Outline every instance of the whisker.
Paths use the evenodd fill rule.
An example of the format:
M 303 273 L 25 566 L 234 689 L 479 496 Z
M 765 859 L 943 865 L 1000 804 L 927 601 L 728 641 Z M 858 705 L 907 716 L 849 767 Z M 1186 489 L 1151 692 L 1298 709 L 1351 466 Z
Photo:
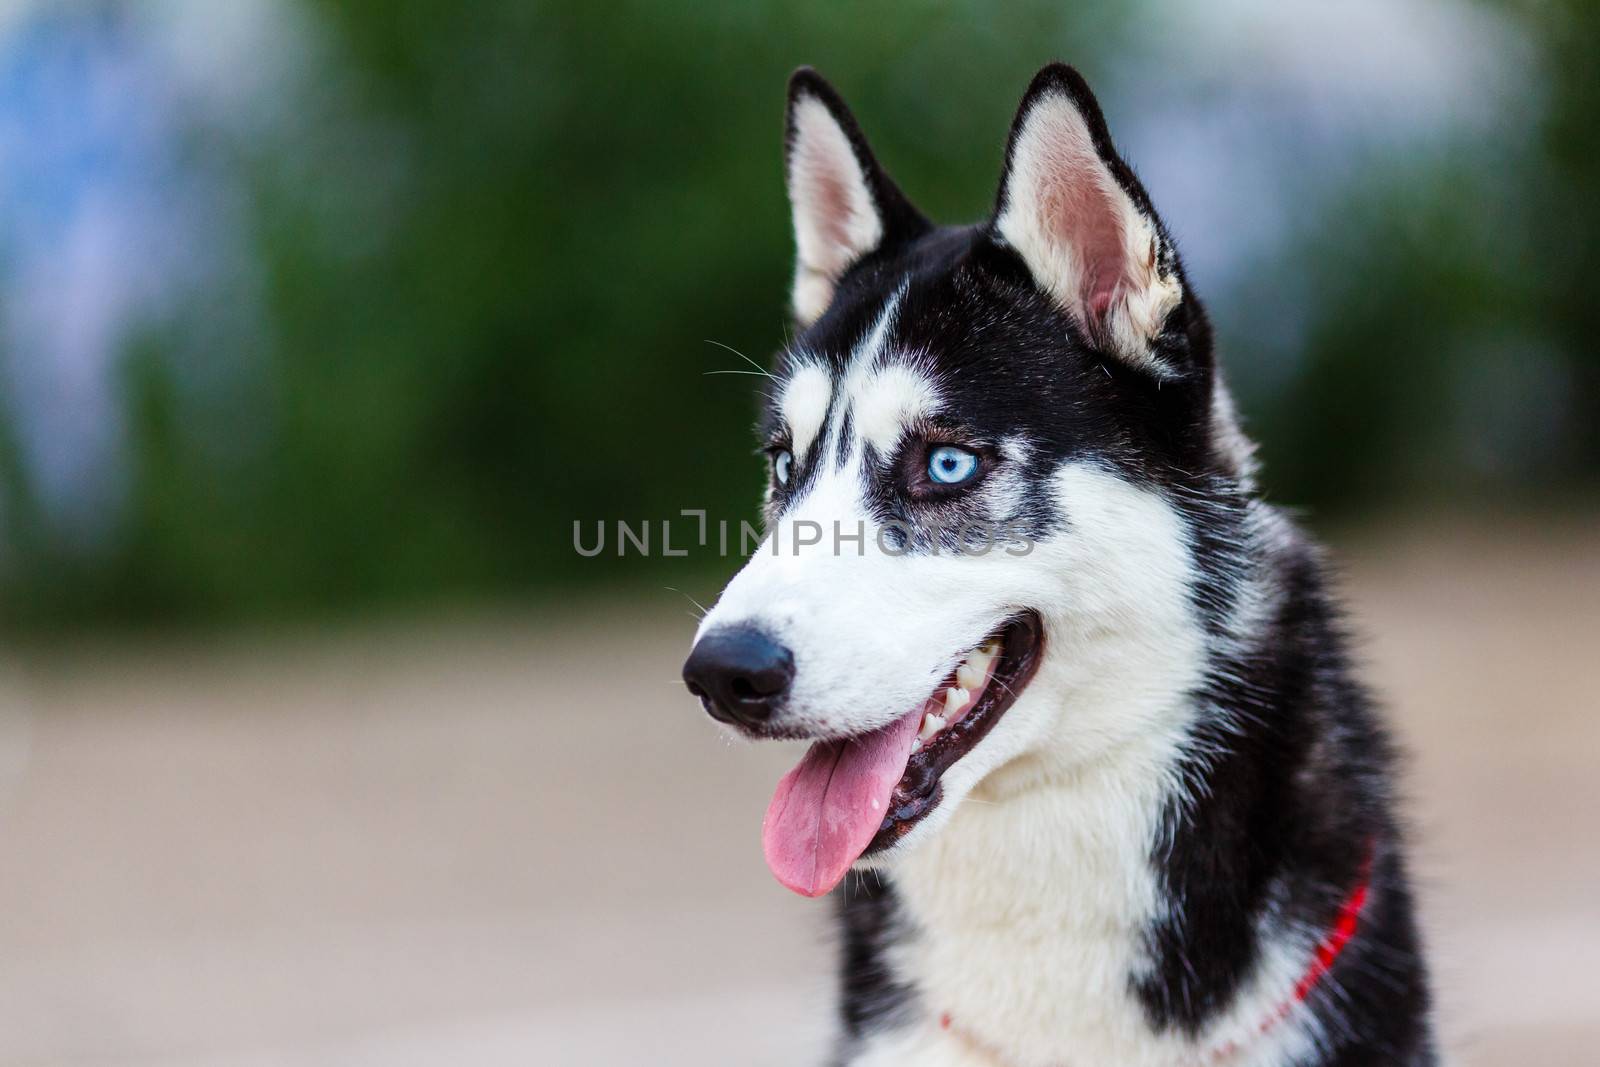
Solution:
M 754 373 L 758 373 L 766 377 L 776 379 L 776 377 L 754 360 L 735 348 L 722 342 L 707 338 L 706 342 L 712 344 L 736 355 L 754 368 Z
M 663 587 L 664 590 L 676 593 L 686 598 L 693 606 L 699 610 L 701 619 L 710 611 L 704 605 L 684 591 L 673 587 Z

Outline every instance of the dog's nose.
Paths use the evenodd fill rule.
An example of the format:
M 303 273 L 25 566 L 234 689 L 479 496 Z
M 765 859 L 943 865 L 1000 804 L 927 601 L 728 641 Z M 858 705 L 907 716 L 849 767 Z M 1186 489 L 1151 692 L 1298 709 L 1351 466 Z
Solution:
M 795 672 L 791 651 L 754 626 L 732 626 L 715 629 L 702 636 L 693 649 L 683 668 L 683 678 L 690 691 L 701 699 L 709 714 L 720 721 L 758 727 L 766 723 L 787 694 Z

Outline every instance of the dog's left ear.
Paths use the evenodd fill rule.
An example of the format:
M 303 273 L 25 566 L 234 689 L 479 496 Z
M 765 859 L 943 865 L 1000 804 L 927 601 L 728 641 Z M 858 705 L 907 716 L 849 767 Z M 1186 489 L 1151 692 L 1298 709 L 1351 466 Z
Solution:
M 1020 255 L 1038 285 L 1075 319 L 1092 343 L 1132 365 L 1164 377 L 1177 372 L 1161 343 L 1170 315 L 1184 300 L 1182 276 L 1173 250 L 1141 184 L 1114 150 L 1099 105 L 1076 69 L 1054 63 L 1040 71 L 1027 90 L 1011 130 L 993 228 L 1000 240 Z
M 932 224 L 914 208 L 878 163 L 851 113 L 831 85 L 810 67 L 801 67 L 790 78 L 786 128 L 786 177 L 794 224 L 796 264 L 792 296 L 794 316 L 802 328 L 817 320 L 831 303 L 838 283 L 849 268 L 875 250 L 925 233 Z

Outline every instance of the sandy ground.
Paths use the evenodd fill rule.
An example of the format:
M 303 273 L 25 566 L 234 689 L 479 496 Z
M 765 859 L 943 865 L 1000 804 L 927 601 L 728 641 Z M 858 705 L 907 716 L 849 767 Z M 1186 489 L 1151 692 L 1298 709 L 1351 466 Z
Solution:
M 674 680 L 691 624 L 666 598 L 648 616 L 593 608 L 564 626 L 506 616 L 216 643 L 82 648 L 0 666 L 0 1064 L 71 1065 L 815 1064 L 829 1034 L 825 909 L 779 890 L 761 863 L 756 830 L 770 789 L 795 750 L 727 745 Z M 1600 528 L 1568 524 L 1487 531 L 1437 523 L 1347 545 L 1350 594 L 1371 672 L 1414 756 L 1409 784 L 1448 1039 L 1459 1063 L 1514 1067 L 1593 1063 L 1600 1040 L 1600 1000 L 1591 973 L 1600 944 L 1597 758 L 1600 754 Z

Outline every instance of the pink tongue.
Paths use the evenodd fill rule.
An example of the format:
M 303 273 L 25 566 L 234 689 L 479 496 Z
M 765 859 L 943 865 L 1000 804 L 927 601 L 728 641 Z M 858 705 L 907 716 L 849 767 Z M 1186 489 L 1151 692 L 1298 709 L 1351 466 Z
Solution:
M 904 773 L 923 714 L 922 707 L 872 733 L 841 741 L 816 742 L 796 767 L 780 781 L 763 821 L 763 851 L 770 869 L 783 886 L 808 897 L 820 896 L 833 888 L 868 845 L 883 822 L 892 790 Z

